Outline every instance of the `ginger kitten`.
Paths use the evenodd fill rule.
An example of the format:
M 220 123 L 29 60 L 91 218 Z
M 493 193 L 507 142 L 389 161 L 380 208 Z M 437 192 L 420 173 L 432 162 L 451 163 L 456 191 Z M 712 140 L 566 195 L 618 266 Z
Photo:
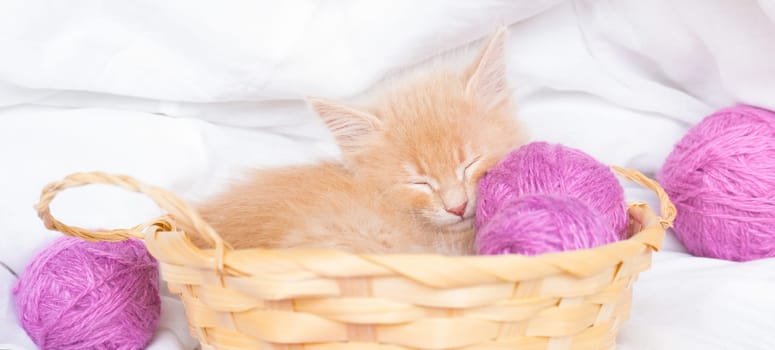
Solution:
M 333 134 L 342 152 L 342 161 L 255 171 L 249 179 L 212 199 L 199 208 L 204 218 L 235 248 L 332 248 L 363 253 L 422 253 L 473 254 L 473 217 L 475 212 L 477 180 L 507 152 L 524 143 L 522 129 L 513 116 L 511 94 L 506 78 L 504 50 L 506 30 L 502 27 L 491 37 L 472 64 L 462 71 L 437 67 L 418 75 L 394 82 L 378 94 L 369 106 L 353 106 L 317 98 L 309 99 L 309 103 Z

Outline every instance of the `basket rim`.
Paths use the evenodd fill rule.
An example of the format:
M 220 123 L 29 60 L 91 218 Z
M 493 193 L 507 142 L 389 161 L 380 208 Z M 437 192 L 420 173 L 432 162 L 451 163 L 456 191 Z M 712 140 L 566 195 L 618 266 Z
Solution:
M 237 277 L 251 276 L 251 261 L 259 259 L 264 263 L 291 263 L 300 265 L 321 275 L 351 277 L 353 273 L 343 273 L 341 266 L 353 266 L 342 261 L 357 262 L 363 273 L 370 276 L 388 276 L 397 273 L 410 276 L 417 273 L 413 268 L 417 264 L 434 265 L 453 270 L 457 268 L 477 267 L 490 271 L 503 271 L 502 280 L 521 280 L 544 277 L 548 275 L 566 274 L 578 277 L 586 277 L 611 267 L 612 263 L 626 260 L 636 255 L 660 250 L 665 233 L 664 221 L 654 213 L 647 204 L 636 202 L 629 206 L 630 219 L 642 228 L 626 239 L 591 248 L 568 251 L 547 253 L 531 256 L 516 254 L 490 255 L 461 255 L 455 256 L 436 253 L 376 254 L 362 254 L 332 249 L 310 249 L 306 248 L 278 249 L 252 248 L 225 251 L 224 262 L 226 269 L 222 274 Z M 187 234 L 179 230 L 160 229 L 146 233 L 146 246 L 153 252 L 159 246 L 168 245 L 171 238 L 178 245 L 177 250 L 186 250 L 185 255 L 197 259 L 202 268 L 212 268 L 212 263 L 217 256 L 216 250 L 212 248 L 201 249 L 195 246 Z M 473 280 L 467 280 L 460 285 L 478 284 Z M 166 235 L 165 242 L 160 242 L 159 235 Z M 425 284 L 429 278 L 421 278 Z M 606 259 L 591 259 L 602 256 Z
M 493 255 L 451 255 L 439 253 L 356 253 L 341 250 L 324 248 L 276 248 L 272 249 L 260 248 L 253 248 L 231 249 L 228 254 L 243 253 L 257 253 L 280 252 L 284 255 L 323 253 L 335 252 L 364 257 L 383 257 L 387 256 L 406 257 L 415 257 L 419 256 L 438 257 L 453 259 L 482 260 L 497 259 L 502 257 L 517 256 L 529 258 L 540 256 L 568 255 L 582 251 L 605 251 L 609 247 L 616 247 L 624 245 L 629 245 L 635 242 L 651 248 L 655 251 L 660 251 L 662 244 L 661 235 L 653 232 L 665 231 L 660 219 L 647 204 L 636 202 L 630 205 L 629 211 L 637 211 L 638 215 L 642 215 L 647 223 L 642 224 L 643 228 L 631 234 L 628 238 L 593 247 L 583 249 L 544 253 L 531 256 L 516 253 Z M 216 249 L 210 248 L 196 248 L 204 252 L 213 253 Z M 188 234 L 178 230 L 188 239 Z M 634 214 L 630 214 L 631 219 Z

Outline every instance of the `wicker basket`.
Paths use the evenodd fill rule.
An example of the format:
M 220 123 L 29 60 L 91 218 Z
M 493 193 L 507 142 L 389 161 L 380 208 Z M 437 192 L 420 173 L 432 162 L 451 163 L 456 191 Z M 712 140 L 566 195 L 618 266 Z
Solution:
M 199 340 L 204 350 L 260 349 L 360 350 L 437 349 L 613 349 L 619 328 L 629 315 L 633 283 L 640 272 L 650 268 L 651 253 L 661 246 L 665 230 L 675 217 L 675 209 L 657 183 L 635 171 L 613 168 L 617 173 L 655 191 L 661 200 L 661 218 L 641 202 L 629 206 L 632 238 L 597 248 L 529 257 L 521 256 L 362 255 L 328 250 L 233 250 L 185 203 L 164 190 L 137 182 L 131 178 L 100 173 L 78 173 L 44 187 L 37 209 L 47 228 L 89 240 L 115 241 L 130 238 L 143 239 L 150 253 L 159 260 L 161 274 L 172 292 L 180 295 L 185 307 L 191 333 Z M 94 231 L 66 225 L 51 217 L 49 205 L 59 191 L 88 184 L 108 184 L 148 195 L 169 214 L 152 222 L 129 229 Z M 196 234 L 206 239 L 215 248 L 200 250 L 192 244 L 185 234 Z

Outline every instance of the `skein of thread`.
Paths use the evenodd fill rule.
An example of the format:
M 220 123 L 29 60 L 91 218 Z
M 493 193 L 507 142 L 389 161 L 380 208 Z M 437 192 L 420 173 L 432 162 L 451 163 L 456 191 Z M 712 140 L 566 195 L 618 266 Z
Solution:
M 529 194 L 506 202 L 477 233 L 476 244 L 478 253 L 486 255 L 513 254 L 534 255 L 544 253 L 590 248 L 617 241 L 619 237 L 611 225 L 606 224 L 601 218 L 600 214 L 580 200 L 572 197 L 548 194 Z
M 119 350 L 134 350 L 144 348 L 153 335 L 161 310 L 157 263 L 155 259 L 149 255 L 142 242 L 131 240 L 119 242 L 88 242 L 74 237 L 62 237 L 40 252 L 27 267 L 16 284 L 13 291 L 17 313 L 22 326 L 37 346 L 41 349 L 73 350 L 78 349 Z
M 624 196 L 624 190 L 610 168 L 580 150 L 561 145 L 544 142 L 532 142 L 510 153 L 483 176 L 479 183 L 479 191 L 476 218 L 476 227 L 481 228 L 509 202 L 527 194 L 554 194 L 577 198 L 588 205 L 602 216 L 603 222 L 622 236 L 626 235 L 628 221 Z
M 677 208 L 677 216 L 674 223 L 674 233 L 692 255 L 738 261 L 746 261 L 768 257 L 775 257 L 775 112 L 751 106 L 740 105 L 721 110 L 705 118 L 687 132 L 667 158 L 657 177 Z

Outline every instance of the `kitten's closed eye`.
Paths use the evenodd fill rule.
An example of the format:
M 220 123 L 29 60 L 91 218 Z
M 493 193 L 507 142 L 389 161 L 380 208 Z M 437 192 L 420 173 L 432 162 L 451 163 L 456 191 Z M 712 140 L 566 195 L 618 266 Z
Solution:
M 461 166 L 458 171 L 458 177 L 462 180 L 466 179 L 466 178 L 470 177 L 470 173 L 474 171 L 482 160 L 482 156 L 477 156 L 472 159 Z
M 421 190 L 428 191 L 433 191 L 438 190 L 438 183 L 434 179 L 427 177 L 421 177 L 412 177 L 407 180 L 407 185 L 414 188 Z

